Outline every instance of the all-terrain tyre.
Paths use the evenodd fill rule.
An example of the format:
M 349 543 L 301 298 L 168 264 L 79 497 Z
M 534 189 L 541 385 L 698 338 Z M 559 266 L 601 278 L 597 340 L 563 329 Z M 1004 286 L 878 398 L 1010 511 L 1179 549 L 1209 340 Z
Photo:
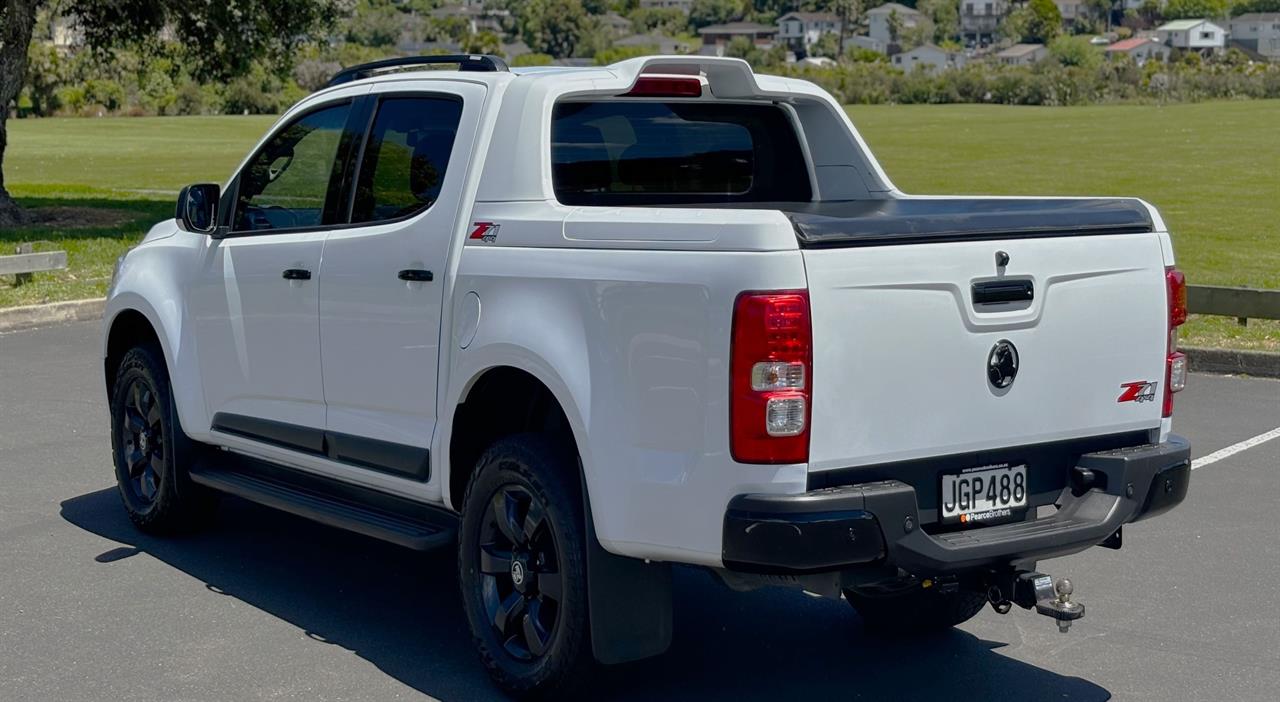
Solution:
M 191 530 L 207 522 L 216 504 L 216 494 L 191 482 L 187 470 L 202 447 L 188 438 L 180 426 L 162 353 L 153 346 L 137 346 L 124 353 L 117 371 L 110 401 L 113 458 L 119 491 L 129 519 L 142 531 L 153 534 L 171 534 Z
M 844 594 L 846 599 L 862 617 L 868 630 L 884 635 L 911 635 L 943 630 L 964 623 L 978 614 L 987 603 L 985 595 L 964 590 L 947 593 L 940 592 L 935 589 L 925 589 L 918 585 L 907 590 L 890 594 L 872 594 L 846 590 Z
M 590 675 L 593 665 L 589 635 L 583 510 L 575 452 L 552 438 L 538 434 L 522 434 L 499 439 L 480 458 L 468 486 L 463 502 L 458 562 L 460 586 L 474 643 L 492 680 L 508 694 L 523 698 L 564 699 Z

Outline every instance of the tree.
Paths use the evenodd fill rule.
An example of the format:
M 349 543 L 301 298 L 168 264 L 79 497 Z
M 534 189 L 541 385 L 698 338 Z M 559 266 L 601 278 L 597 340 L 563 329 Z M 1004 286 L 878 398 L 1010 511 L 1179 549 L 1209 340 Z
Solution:
M 840 24 L 835 58 L 838 58 L 844 54 L 845 40 L 849 33 L 852 25 L 857 19 L 862 9 L 862 0 L 828 0 L 828 9 L 840 18 Z
M 501 55 L 502 42 L 500 37 L 492 32 L 483 31 L 467 35 L 461 43 L 461 49 L 464 53 L 474 54 Z
M 1092 45 L 1088 37 L 1082 36 L 1060 36 L 1052 41 L 1048 46 L 1049 54 L 1064 66 L 1072 66 L 1091 69 L 1100 65 L 1103 57 L 1102 51 L 1097 47 Z
M 531 50 L 560 58 L 573 56 L 579 45 L 593 28 L 593 20 L 587 13 L 581 0 L 530 0 L 524 3 L 521 30 L 524 40 Z
M 915 8 L 932 22 L 933 30 L 931 41 L 938 44 L 953 40 L 960 34 L 960 23 L 959 4 L 958 0 L 920 0 Z M 1105 3 L 1111 0 L 1100 0 Z
M 689 23 L 694 29 L 717 24 L 721 24 L 740 19 L 743 15 L 743 4 L 738 0 L 693 0 L 689 12 Z
M 1193 19 L 1205 18 L 1214 19 L 1226 16 L 1228 9 L 1228 0 L 1169 0 L 1162 12 L 1164 20 Z
M 161 31 L 172 32 L 176 45 L 182 47 L 182 61 L 193 76 L 208 80 L 225 80 L 248 73 L 256 60 L 265 59 L 279 72 L 287 72 L 298 45 L 332 28 L 334 20 L 350 6 L 343 0 L 233 0 L 222 2 L 176 3 L 165 0 L 65 0 L 61 8 L 76 20 L 89 46 L 103 53 L 119 47 L 154 53 Z M 37 11 L 45 0 L 0 0 L 0 227 L 29 222 L 29 217 L 14 201 L 4 186 L 3 158 L 7 145 L 7 122 L 9 107 L 20 91 L 26 75 L 28 51 Z
M 1001 35 L 1022 42 L 1048 44 L 1061 33 L 1062 21 L 1060 12 L 1052 0 L 1031 0 L 1028 4 L 1009 13 L 1001 25 L 1000 29 Z

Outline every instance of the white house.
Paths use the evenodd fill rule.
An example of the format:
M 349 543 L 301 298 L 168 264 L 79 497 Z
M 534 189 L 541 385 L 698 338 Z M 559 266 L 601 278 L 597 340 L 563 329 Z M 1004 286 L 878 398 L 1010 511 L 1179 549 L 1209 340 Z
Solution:
M 914 71 L 919 67 L 930 73 L 951 68 L 957 68 L 964 65 L 966 58 L 962 53 L 947 51 L 931 43 L 927 43 L 908 51 L 894 55 L 891 60 L 893 66 L 908 72 Z
M 1170 22 L 1158 27 L 1156 31 L 1161 40 L 1173 48 L 1196 51 L 1203 53 L 1215 52 L 1224 49 L 1226 41 L 1226 30 L 1219 26 L 1205 19 L 1188 19 Z
M 868 19 L 869 35 L 872 39 L 882 42 L 886 46 L 894 42 L 891 36 L 890 23 L 891 16 L 896 16 L 900 23 L 902 29 L 915 27 L 922 15 L 916 10 L 894 2 L 890 2 L 867 11 L 866 15 Z
M 834 13 L 814 12 L 791 12 L 780 17 L 777 21 L 778 29 L 777 40 L 792 51 L 804 53 L 825 34 L 840 32 L 840 17 Z
M 960 7 L 960 23 L 961 37 L 966 44 L 978 46 L 988 45 L 995 41 L 1000 23 L 1009 12 L 1010 8 L 1008 0 L 962 0 Z
M 1148 60 L 1167 61 L 1172 50 L 1158 39 L 1150 36 L 1141 36 L 1118 41 L 1106 47 L 1104 51 L 1108 57 L 1122 55 L 1130 57 L 1140 66 Z
M 1075 20 L 1089 17 L 1090 10 L 1084 0 L 1053 0 L 1061 15 L 1064 24 L 1071 25 Z
M 855 35 L 846 37 L 845 41 L 846 51 L 851 47 L 855 47 L 872 51 L 883 54 L 887 53 L 887 47 L 886 43 L 866 35 Z
M 1280 58 L 1280 13 L 1247 13 L 1234 18 L 1229 21 L 1230 36 L 1233 43 L 1237 43 L 1273 61 Z
M 994 55 L 995 59 L 1000 63 L 1007 65 L 1031 65 L 1036 63 L 1047 56 L 1047 48 L 1041 44 L 1016 44 Z

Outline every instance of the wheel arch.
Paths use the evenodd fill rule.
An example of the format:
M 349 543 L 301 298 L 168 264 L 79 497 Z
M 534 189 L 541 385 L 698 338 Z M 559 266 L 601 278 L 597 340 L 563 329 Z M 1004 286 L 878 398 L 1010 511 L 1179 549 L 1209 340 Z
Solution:
M 187 435 L 207 428 L 206 413 L 194 351 L 183 345 L 181 336 L 183 332 L 178 305 L 172 303 L 158 310 L 144 297 L 134 292 L 120 292 L 108 300 L 103 323 L 102 339 L 103 379 L 106 392 L 110 395 L 120 360 L 129 349 L 142 343 L 152 343 L 159 348 L 162 362 L 168 375 L 180 423 Z

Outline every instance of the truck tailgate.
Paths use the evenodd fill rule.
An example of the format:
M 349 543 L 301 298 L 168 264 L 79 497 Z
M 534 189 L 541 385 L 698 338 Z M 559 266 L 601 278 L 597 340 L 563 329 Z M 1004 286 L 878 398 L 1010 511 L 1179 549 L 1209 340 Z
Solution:
M 1083 236 L 1039 230 L 1003 237 L 994 230 L 966 238 L 954 222 L 941 228 L 947 236 L 902 243 L 832 245 L 832 239 L 803 249 L 810 293 L 814 347 L 810 471 L 818 471 L 1155 428 L 1161 423 L 1168 312 L 1159 237 L 1136 226 Z M 996 387 L 988 373 L 993 348 L 1007 340 L 1017 353 L 1017 371 L 1008 387 Z M 1128 402 L 1124 385 L 1142 381 L 1156 383 Z M 892 221 L 877 224 L 892 233 Z M 988 296 L 1011 301 L 980 302 Z

